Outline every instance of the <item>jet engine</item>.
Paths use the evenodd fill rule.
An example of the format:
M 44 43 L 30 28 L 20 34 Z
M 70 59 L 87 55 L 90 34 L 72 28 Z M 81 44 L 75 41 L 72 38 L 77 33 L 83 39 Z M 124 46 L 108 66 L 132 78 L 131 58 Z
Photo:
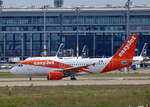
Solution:
M 50 72 L 49 76 L 47 76 L 47 80 L 59 80 L 63 78 L 63 72 L 57 71 L 52 71 L 54 72 Z

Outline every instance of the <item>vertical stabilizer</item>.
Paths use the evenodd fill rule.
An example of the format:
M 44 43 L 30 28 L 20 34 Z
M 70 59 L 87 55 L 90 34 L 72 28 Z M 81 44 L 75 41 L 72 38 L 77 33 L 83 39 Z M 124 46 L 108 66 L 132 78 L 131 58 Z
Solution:
M 126 59 L 130 60 L 133 59 L 133 58 L 135 51 L 137 41 L 138 37 L 138 35 L 130 35 L 128 39 L 117 52 L 113 57 L 113 58 L 122 59 Z
M 148 43 L 145 43 L 141 52 L 140 56 L 146 57 L 147 53 L 147 51 L 146 51 Z
M 116 53 L 111 59 L 110 61 L 103 70 L 102 72 L 106 72 L 111 71 L 118 69 L 121 69 L 122 68 L 131 66 L 133 61 L 133 57 L 135 52 L 136 45 L 138 37 L 138 35 L 130 35 L 128 39 Z

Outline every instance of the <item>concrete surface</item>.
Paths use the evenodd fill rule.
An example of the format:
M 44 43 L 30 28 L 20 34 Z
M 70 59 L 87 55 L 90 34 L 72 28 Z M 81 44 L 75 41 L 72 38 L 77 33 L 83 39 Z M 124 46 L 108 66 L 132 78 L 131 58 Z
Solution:
M 78 80 L 71 80 L 68 78 L 61 80 L 53 80 L 47 81 L 46 78 L 34 78 L 33 81 L 29 81 L 28 78 L 15 78 L 11 79 L 3 78 L 5 79 L 0 79 L 0 87 L 9 86 L 59 86 L 76 85 L 143 85 L 145 84 L 150 85 L 150 79 L 149 79 L 150 77 L 143 78 L 137 79 L 139 78 L 134 79 L 128 78 L 130 79 L 116 78 L 118 77 L 114 78 L 113 76 L 112 80 L 109 76 L 109 79 L 94 79 L 88 78 L 90 79 L 86 78 L 78 78 Z
M 146 76 L 130 77 L 100 77 L 84 76 L 80 76 L 76 78 L 79 80 L 70 80 L 70 78 L 65 78 L 61 80 L 53 80 L 47 81 L 46 78 L 33 78 L 33 81 L 29 81 L 29 78 L 0 78 L 0 87 L 11 86 L 58 86 L 75 85 L 143 85 L 145 84 L 150 85 L 150 76 Z M 140 73 L 150 73 L 150 69 L 139 69 L 135 72 Z M 0 72 L 9 72 L 9 70 L 0 70 Z M 135 71 L 131 71 L 132 74 L 132 72 L 134 73 Z M 111 73 L 113 73 L 112 71 Z

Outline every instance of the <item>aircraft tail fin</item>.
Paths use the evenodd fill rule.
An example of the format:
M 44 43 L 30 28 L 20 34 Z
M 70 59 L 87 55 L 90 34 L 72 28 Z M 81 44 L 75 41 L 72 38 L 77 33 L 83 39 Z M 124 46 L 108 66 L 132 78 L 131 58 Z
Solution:
M 113 57 L 113 58 L 122 59 L 133 59 L 133 57 L 135 52 L 136 44 L 138 39 L 138 35 L 133 35 L 135 34 L 131 35 L 130 35 L 128 39 L 121 47 Z
M 134 53 L 135 53 L 136 44 L 138 39 L 138 35 L 133 35 L 135 34 L 131 35 L 130 35 L 128 39 L 116 53 L 110 60 L 109 62 L 105 67 L 102 72 L 102 73 L 105 72 L 111 71 L 119 69 L 126 67 L 128 67 L 132 65 Z
M 120 59 L 126 59 L 130 60 L 133 59 L 134 54 L 135 52 L 136 44 L 138 39 L 138 35 L 133 35 L 135 34 L 131 35 L 130 35 L 128 39 L 121 47 L 116 53 L 113 57 L 113 58 L 117 59 L 115 58 Z
M 140 56 L 146 57 L 147 53 L 147 49 L 146 51 L 148 43 L 145 43 L 141 52 Z

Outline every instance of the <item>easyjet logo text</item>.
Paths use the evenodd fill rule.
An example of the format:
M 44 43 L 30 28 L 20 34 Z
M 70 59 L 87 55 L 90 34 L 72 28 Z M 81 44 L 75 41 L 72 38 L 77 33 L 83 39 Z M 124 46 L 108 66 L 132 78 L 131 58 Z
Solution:
M 136 39 L 133 35 L 131 39 L 127 41 L 127 43 L 120 53 L 119 54 L 120 58 L 127 50 L 129 50 L 131 45 L 134 41 Z
M 52 62 L 34 62 L 34 65 L 53 65 L 54 64 L 53 60 Z

